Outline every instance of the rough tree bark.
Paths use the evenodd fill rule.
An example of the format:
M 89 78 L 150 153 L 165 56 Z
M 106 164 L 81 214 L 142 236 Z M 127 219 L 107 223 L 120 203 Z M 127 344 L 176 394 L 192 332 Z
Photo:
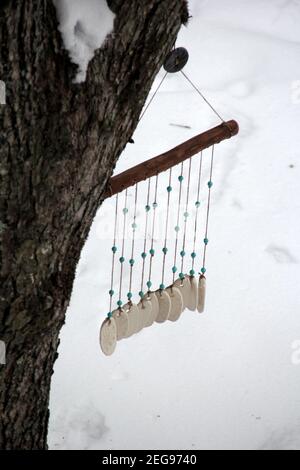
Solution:
M 54 362 L 57 356 L 58 338 L 70 297 L 76 265 L 96 211 L 101 203 L 101 197 L 118 158 L 136 127 L 139 115 L 154 79 L 166 55 L 173 45 L 181 25 L 188 20 L 186 0 L 109 0 L 109 5 L 116 13 L 114 31 L 89 65 L 86 83 L 79 85 L 73 83 L 75 69 L 63 48 L 52 0 L 11 0 L 0 3 L 0 79 L 7 84 L 7 104 L 0 107 L 0 167 L 1 189 L 0 222 L 1 283 L 0 302 L 0 339 L 7 344 L 7 365 L 0 368 L 0 449 L 47 449 L 48 406 L 50 383 Z

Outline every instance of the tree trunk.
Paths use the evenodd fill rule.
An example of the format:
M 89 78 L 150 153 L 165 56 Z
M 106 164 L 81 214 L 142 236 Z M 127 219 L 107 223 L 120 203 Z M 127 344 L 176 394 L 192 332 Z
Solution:
M 0 449 L 47 449 L 48 406 L 50 383 L 54 362 L 57 356 L 58 339 L 71 293 L 76 265 L 93 219 L 117 159 L 134 131 L 143 105 L 162 62 L 174 43 L 181 24 L 188 20 L 186 0 L 109 0 L 109 5 L 116 13 L 114 31 L 89 65 L 86 82 L 80 85 L 72 83 L 76 71 L 63 48 L 52 0 L 10 0 L 0 4 L 0 79 L 6 83 L 6 105 L 0 106 L 0 173 L 1 185 L 0 218 L 1 289 L 0 296 L 0 339 L 6 343 L 6 366 L 0 365 Z

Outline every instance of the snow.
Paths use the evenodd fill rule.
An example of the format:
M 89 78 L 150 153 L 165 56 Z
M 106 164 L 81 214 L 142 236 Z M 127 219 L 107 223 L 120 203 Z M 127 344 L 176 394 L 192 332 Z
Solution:
M 107 36 L 113 30 L 114 15 L 108 7 L 106 0 L 52 0 L 57 10 L 60 32 L 61 32 L 65 47 L 68 51 L 71 59 L 74 64 L 78 65 L 78 71 L 75 82 L 80 83 L 85 81 L 89 62 L 94 57 L 95 51 L 101 47 Z
M 299 163 L 300 73 L 300 36 L 299 32 L 300 2 L 283 0 L 222 0 L 198 1 L 192 3 L 193 18 L 188 27 L 182 29 L 177 43 L 188 48 L 191 59 L 185 70 L 226 119 L 238 119 L 241 129 L 239 136 L 218 146 L 216 152 L 207 267 L 207 306 L 203 317 L 186 311 L 177 323 L 152 326 L 134 337 L 119 343 L 115 354 L 110 359 L 101 354 L 98 342 L 99 327 L 108 309 L 107 292 L 109 288 L 112 202 L 108 200 L 98 212 L 79 264 L 66 324 L 61 335 L 60 355 L 55 367 L 51 393 L 49 444 L 54 449 L 300 449 L 300 299 L 299 295 L 300 261 L 299 221 L 300 217 Z M 179 74 L 168 78 L 134 135 L 135 145 L 128 145 L 117 166 L 118 172 L 159 153 L 218 123 L 217 119 Z M 163 234 L 157 233 L 157 246 L 163 246 Z M 159 259 L 155 268 L 157 283 L 160 276 Z M 206 177 L 209 156 L 205 153 Z M 154 85 L 154 89 L 162 77 L 162 72 Z M 142 186 L 141 199 L 146 194 Z M 160 193 L 160 203 L 166 198 Z

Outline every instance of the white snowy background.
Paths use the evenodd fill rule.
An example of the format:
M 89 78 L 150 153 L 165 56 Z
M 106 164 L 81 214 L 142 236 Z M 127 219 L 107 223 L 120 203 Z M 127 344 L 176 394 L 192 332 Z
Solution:
M 156 324 L 130 339 L 120 342 L 114 355 L 108 359 L 101 353 L 98 342 L 99 328 L 107 312 L 112 240 L 108 236 L 106 228 L 111 226 L 111 201 L 107 201 L 98 212 L 80 261 L 66 323 L 61 335 L 61 343 L 52 384 L 49 445 L 53 449 L 300 449 L 300 209 L 300 60 L 300 0 L 194 0 L 191 4 L 192 18 L 187 28 L 182 28 L 177 44 L 190 50 L 190 60 L 185 70 L 225 117 L 238 119 L 241 129 L 240 136 L 217 146 L 207 265 L 208 288 L 206 312 L 203 316 L 186 311 L 177 323 Z M 179 74 L 168 77 L 159 94 L 135 133 L 135 145 L 128 145 L 119 162 L 116 173 L 159 153 L 218 123 L 217 119 Z M 105 15 L 105 35 L 112 27 Z M 154 89 L 163 75 L 162 71 L 155 83 Z

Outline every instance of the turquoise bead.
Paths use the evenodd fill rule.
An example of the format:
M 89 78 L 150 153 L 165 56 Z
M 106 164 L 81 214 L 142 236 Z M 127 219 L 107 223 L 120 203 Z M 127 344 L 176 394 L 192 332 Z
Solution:
M 160 290 L 164 290 L 165 289 L 165 285 L 163 284 L 164 283 L 160 284 Z
M 180 231 L 180 227 L 179 226 L 175 226 L 175 232 L 179 233 L 178 232 Z
M 195 252 L 192 252 L 191 255 L 192 258 L 195 259 L 197 255 L 196 254 Z
M 119 258 L 120 263 L 124 263 L 125 262 L 125 258 L 124 257 L 120 257 L 120 260 Z
M 117 247 L 115 246 L 112 247 L 112 252 L 115 254 L 117 251 Z
M 110 296 L 112 297 L 114 294 L 114 290 L 110 290 L 109 293 Z
M 178 177 L 179 182 L 182 183 L 184 179 L 184 178 L 182 175 Z
M 203 267 L 201 270 L 201 273 L 204 274 L 206 273 L 206 268 Z
M 209 189 L 211 189 L 213 185 L 213 182 L 211 181 L 209 181 L 208 184 Z
M 152 208 L 148 205 L 146 205 L 145 208 L 146 212 L 149 212 L 151 209 Z
M 179 277 L 182 281 L 185 277 L 184 273 L 180 273 L 179 276 Z
M 132 227 L 134 230 L 137 229 L 137 225 L 138 224 L 134 223 L 133 222 Z
M 128 292 L 127 296 L 128 300 L 131 300 L 133 296 L 134 295 L 130 292 Z
M 130 259 L 129 262 L 130 266 L 133 266 L 135 262 L 135 260 L 134 259 Z
M 172 186 L 168 186 L 167 189 L 168 192 L 170 193 L 172 190 Z
M 117 303 L 117 304 L 120 308 L 123 304 L 123 303 L 120 299 Z
M 147 253 L 143 252 L 141 255 L 142 258 L 145 259 L 146 259 L 147 255 Z
M 154 256 L 155 254 L 155 250 L 154 249 L 150 249 L 149 253 L 150 253 L 151 256 Z
M 206 237 L 204 240 L 204 244 L 206 245 L 210 242 L 209 241 Z
M 155 210 L 158 206 L 158 203 L 156 202 L 153 203 L 153 207 Z
M 193 277 L 195 276 L 195 272 L 192 268 L 192 270 L 190 270 L 190 276 Z
M 144 297 L 144 293 L 145 292 L 141 291 L 139 293 L 140 298 L 143 298 Z
M 162 250 L 162 252 L 166 255 L 168 251 L 168 248 L 164 247 Z
M 108 319 L 111 319 L 112 317 L 112 312 L 109 312 L 107 315 Z
M 128 209 L 126 208 L 123 209 L 123 213 L 125 216 L 128 212 Z
M 151 289 L 152 285 L 152 282 L 150 281 L 148 281 L 147 284 L 148 289 Z
M 183 257 L 187 254 L 186 253 L 183 249 L 180 253 L 180 256 Z
M 185 212 L 184 215 L 185 218 L 188 218 L 189 217 L 189 213 L 187 212 Z
M 177 267 L 175 266 L 172 267 L 172 272 L 175 274 L 177 271 Z
M 198 200 L 195 204 L 196 208 L 198 209 L 200 206 L 201 204 Z

